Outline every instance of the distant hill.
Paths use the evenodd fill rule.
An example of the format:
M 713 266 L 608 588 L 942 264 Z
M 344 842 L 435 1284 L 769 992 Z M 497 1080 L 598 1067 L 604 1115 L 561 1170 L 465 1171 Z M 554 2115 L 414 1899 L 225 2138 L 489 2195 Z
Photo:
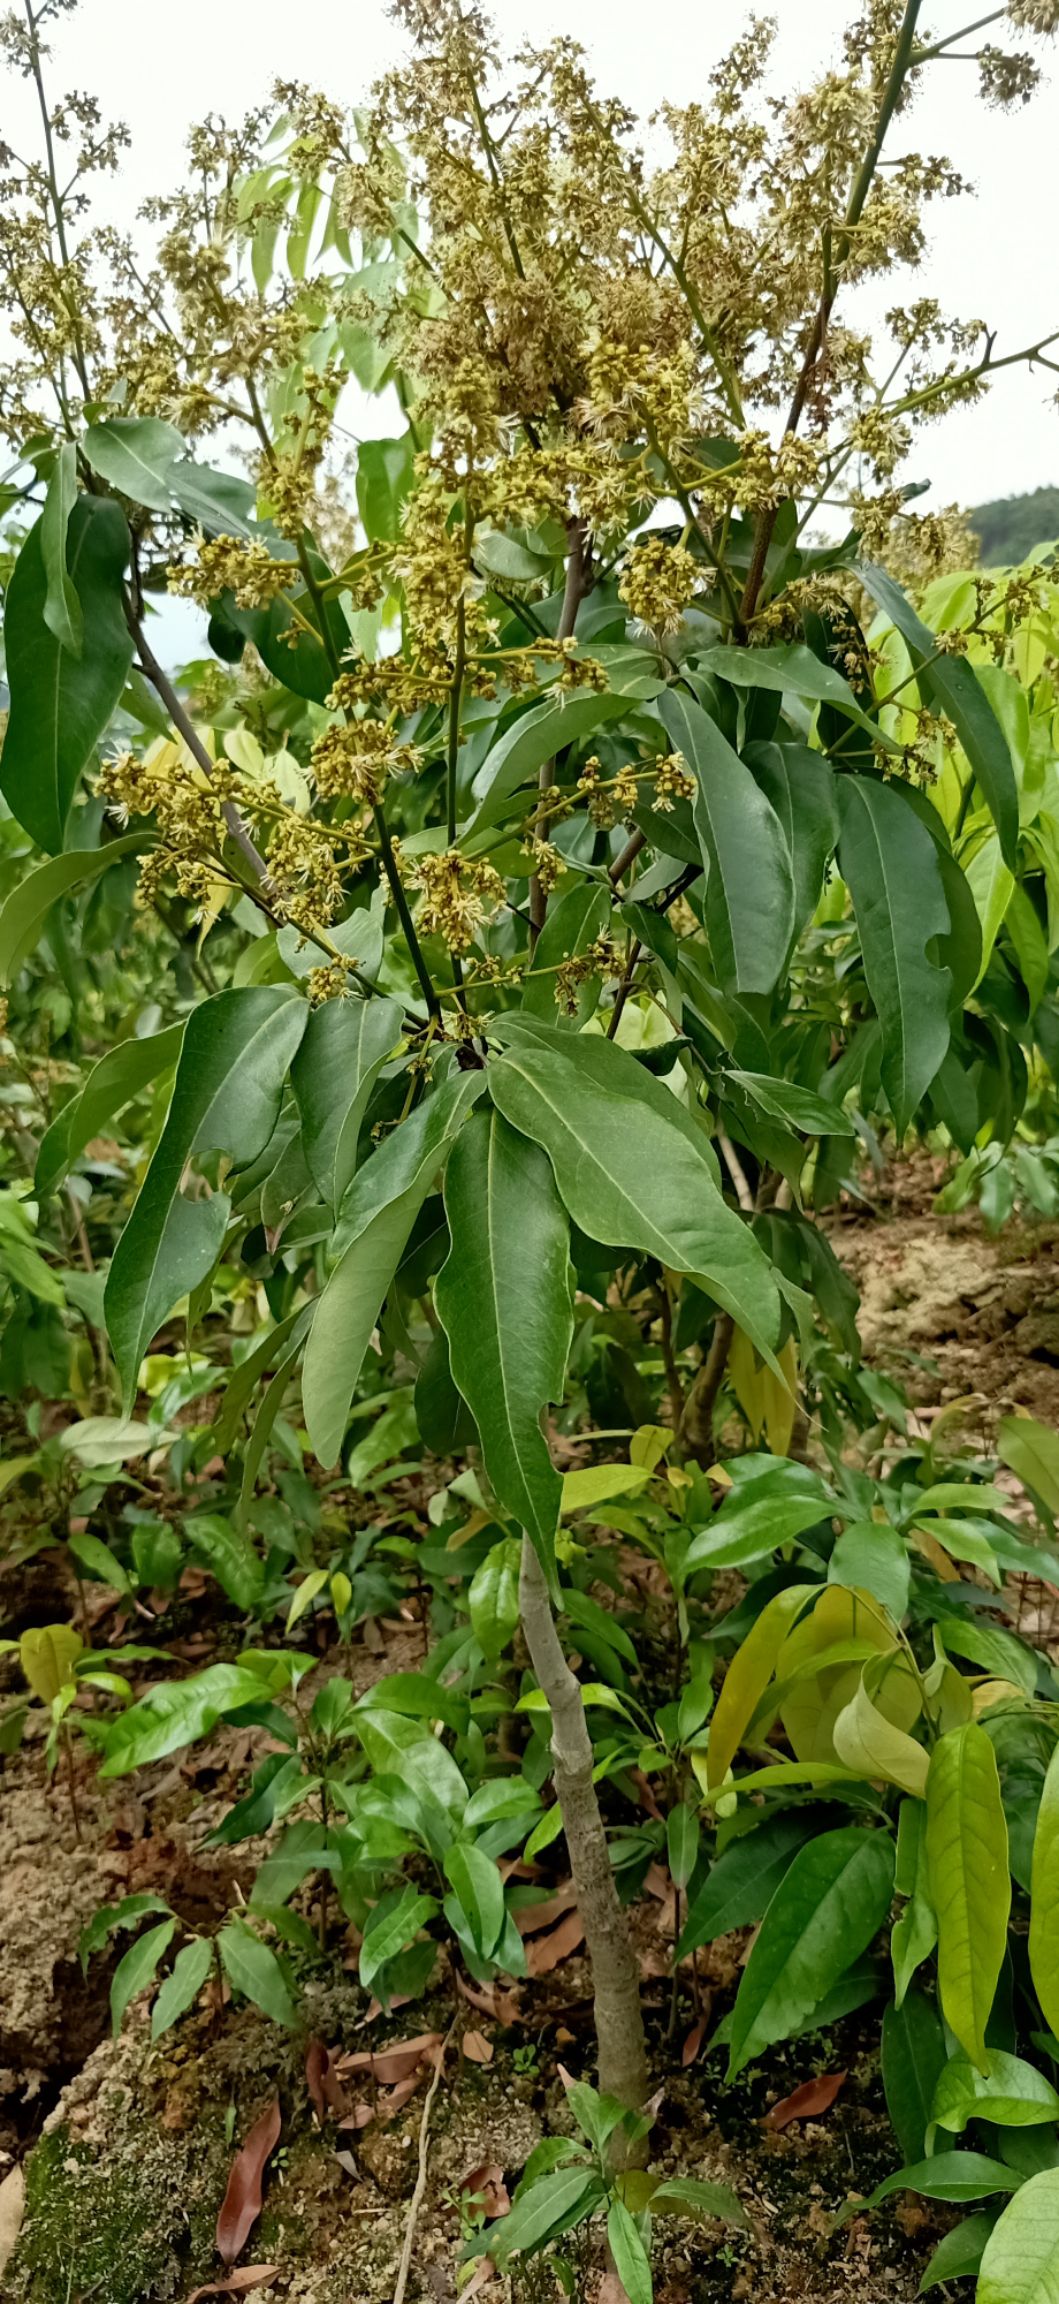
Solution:
M 970 510 L 967 515 L 970 527 L 979 540 L 981 562 L 985 567 L 1014 564 L 1024 560 L 1038 545 L 1059 541 L 1059 487 L 1053 486 L 991 502 Z

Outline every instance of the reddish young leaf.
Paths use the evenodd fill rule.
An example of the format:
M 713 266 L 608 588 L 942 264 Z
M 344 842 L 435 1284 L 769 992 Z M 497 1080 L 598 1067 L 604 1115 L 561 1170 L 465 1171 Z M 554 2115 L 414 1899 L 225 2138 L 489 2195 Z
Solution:
M 479 2204 L 485 2216 L 491 2220 L 505 2216 L 510 2212 L 511 2202 L 500 2165 L 483 2163 L 471 2169 L 461 2180 L 460 2191 L 466 2198 Z
M 835 2074 L 823 2076 L 804 2083 L 770 2109 L 762 2124 L 774 2130 L 782 2130 L 795 2121 L 816 2118 L 827 2112 L 836 2099 L 848 2074 L 844 2071 Z
M 584 1925 L 576 1909 L 567 1914 L 550 1933 L 533 1938 L 527 1947 L 527 1970 L 531 1976 L 538 1977 L 551 1972 L 558 1964 L 572 1955 L 584 1939 Z
M 282 2122 L 278 2096 L 254 2124 L 232 2165 L 225 2196 L 217 2219 L 216 2246 L 223 2261 L 230 2266 L 242 2249 L 261 2211 L 263 2177 L 267 2162 L 280 2137 Z

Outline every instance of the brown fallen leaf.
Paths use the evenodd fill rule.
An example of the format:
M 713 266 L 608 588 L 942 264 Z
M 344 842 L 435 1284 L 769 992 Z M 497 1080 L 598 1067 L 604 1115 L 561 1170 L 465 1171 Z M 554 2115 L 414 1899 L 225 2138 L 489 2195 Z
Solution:
M 461 2304 L 467 2304 L 498 2277 L 491 2258 L 484 2257 L 469 2282 L 460 2292 Z
M 822 2076 L 804 2083 L 771 2108 L 765 2116 L 763 2125 L 774 2130 L 782 2130 L 795 2121 L 820 2117 L 831 2107 L 843 2086 L 847 2075 L 844 2070 L 836 2074 Z
M 412 2073 L 380 2096 L 377 2107 L 377 2117 L 385 2123 L 392 2121 L 416 2093 L 426 2078 L 427 2068 L 426 2063 L 421 2063 Z
M 349 2099 L 336 2073 L 334 2058 L 323 2042 L 314 2037 L 308 2044 L 305 2067 L 306 2083 L 319 2121 L 323 2125 L 329 2113 L 339 2117 L 346 2115 L 350 2108 Z
M 279 2265 L 261 2263 L 236 2269 L 222 2280 L 206 2283 L 196 2288 L 185 2300 L 185 2304 L 199 2304 L 200 2299 L 211 2296 L 228 2296 L 242 2294 L 253 2288 L 270 2285 L 278 2276 Z
M 223 2261 L 230 2266 L 242 2249 L 261 2211 L 263 2177 L 267 2162 L 279 2140 L 282 2124 L 279 2100 L 277 2096 L 256 2121 L 232 2164 L 224 2200 L 218 2215 L 216 2230 L 216 2247 Z
M 576 1897 L 572 1885 L 557 1891 L 554 1895 L 538 1902 L 516 1908 L 513 1915 L 520 1934 L 524 1938 L 550 1927 L 576 1905 Z
M 357 2131 L 369 2125 L 376 2116 L 372 2106 L 362 2100 L 353 2103 L 350 2113 L 339 2122 L 340 2129 L 344 2131 L 352 2130 Z
M 456 1980 L 458 1990 L 468 2003 L 480 2013 L 490 2017 L 506 2027 L 514 2026 L 519 2020 L 520 2009 L 518 1987 L 504 1988 L 496 1982 L 483 1989 L 475 1988 L 457 1971 Z
M 694 2024 L 684 2040 L 681 2057 L 682 2067 L 687 2068 L 695 2061 L 702 2047 L 708 2027 L 709 2018 L 702 2018 Z
M 511 2201 L 500 2165 L 483 2163 L 473 2168 L 461 2179 L 460 2191 L 466 2198 L 479 2204 L 484 2215 L 493 2221 L 510 2213 Z
M 492 2042 L 477 2028 L 463 2033 L 461 2045 L 463 2056 L 470 2062 L 481 2065 L 489 2065 L 493 2060 L 495 2050 Z
M 377 2049 L 346 2053 L 336 2061 L 336 2071 L 343 2078 L 359 2073 L 370 2074 L 379 2084 L 390 2085 L 400 2082 L 410 2073 L 441 2044 L 442 2035 L 434 2031 Z
M 528 1973 L 535 1978 L 549 1973 L 564 1960 L 570 1957 L 584 1939 L 584 1925 L 578 1912 L 574 1909 L 566 1915 L 550 1933 L 533 1938 L 527 1946 L 526 1959 Z
M 0 2274 L 4 2270 L 12 2257 L 19 2237 L 25 2209 L 25 2186 L 22 2167 L 15 2164 L 0 2183 Z

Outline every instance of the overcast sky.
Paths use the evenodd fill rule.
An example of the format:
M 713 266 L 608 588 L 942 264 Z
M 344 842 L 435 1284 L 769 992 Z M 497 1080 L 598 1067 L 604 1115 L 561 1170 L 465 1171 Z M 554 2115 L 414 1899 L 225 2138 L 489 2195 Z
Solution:
M 306 8 L 281 0 L 82 0 L 76 13 L 57 24 L 50 78 L 52 89 L 89 88 L 100 94 L 107 114 L 127 119 L 134 135 L 118 191 L 107 194 L 107 212 L 125 221 L 149 192 L 166 188 L 180 176 L 186 126 L 210 110 L 237 116 L 266 94 L 275 77 L 310 79 L 344 102 L 363 99 L 377 71 L 400 58 L 406 40 L 380 0 L 320 0 Z M 896 146 L 947 153 L 978 188 L 977 197 L 938 205 L 932 213 L 930 255 L 918 274 L 916 293 L 934 292 L 953 315 L 982 318 L 997 331 L 997 350 L 1015 350 L 1059 326 L 1059 271 L 1054 252 L 1056 150 L 1059 139 L 1059 42 L 1044 48 L 1045 82 L 1030 106 L 1014 114 L 986 111 L 977 96 L 977 69 L 967 62 L 933 66 L 915 110 L 898 124 Z M 743 12 L 710 0 L 670 0 L 652 7 L 637 0 L 498 0 L 491 11 L 507 44 L 573 31 L 588 50 L 600 84 L 647 114 L 665 96 L 683 102 L 706 90 L 707 71 L 743 23 Z M 998 379 L 983 406 L 951 416 L 921 437 L 907 475 L 932 479 L 930 504 L 958 500 L 966 504 L 1059 481 L 1059 413 L 1051 399 L 1059 377 L 1017 369 Z M 780 28 L 778 69 L 803 84 L 837 58 L 840 30 L 853 12 L 853 0 L 771 0 Z M 936 37 L 984 13 L 983 0 L 934 0 L 929 22 Z M 8 79 L 0 88 L 0 118 L 17 146 L 27 132 L 25 87 Z M 901 300 L 891 281 L 884 302 Z

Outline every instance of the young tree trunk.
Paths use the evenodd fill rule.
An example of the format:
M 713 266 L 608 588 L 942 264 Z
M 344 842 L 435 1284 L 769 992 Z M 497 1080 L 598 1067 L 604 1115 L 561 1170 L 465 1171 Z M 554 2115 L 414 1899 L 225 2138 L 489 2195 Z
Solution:
M 616 1888 L 593 1779 L 593 1754 L 580 1686 L 565 1659 L 555 1626 L 545 1578 L 531 1541 L 522 1537 L 520 1600 L 523 1630 L 534 1672 L 551 1710 L 554 1777 L 571 1864 L 573 1883 L 592 1968 L 600 2088 L 630 2109 L 639 2109 L 646 2099 L 648 2082 L 638 1963 Z

